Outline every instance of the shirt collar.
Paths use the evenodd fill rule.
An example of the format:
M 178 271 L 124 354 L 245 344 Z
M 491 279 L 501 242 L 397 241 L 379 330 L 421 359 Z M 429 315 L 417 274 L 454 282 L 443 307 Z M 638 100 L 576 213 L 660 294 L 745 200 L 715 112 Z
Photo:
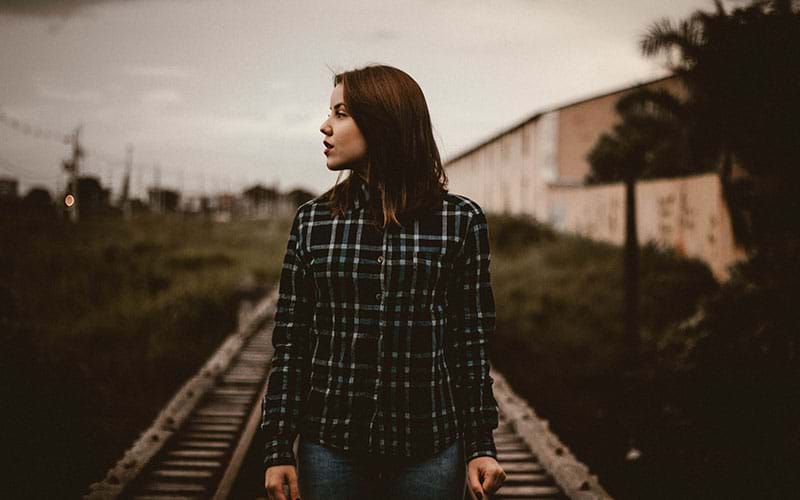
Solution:
M 358 178 L 353 180 L 355 180 L 357 187 L 355 191 L 354 201 L 354 205 L 356 209 L 364 208 L 364 207 L 368 206 L 369 200 L 369 190 L 367 184 L 359 177 L 355 174 Z

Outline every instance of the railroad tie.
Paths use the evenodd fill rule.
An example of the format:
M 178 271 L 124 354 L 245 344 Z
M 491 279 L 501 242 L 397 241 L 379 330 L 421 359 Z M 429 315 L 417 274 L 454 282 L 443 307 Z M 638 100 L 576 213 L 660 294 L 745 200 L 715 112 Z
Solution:
M 229 497 L 252 444 L 261 419 L 261 401 L 265 391 L 272 353 L 271 337 L 277 289 L 256 306 L 250 324 L 230 336 L 197 374 L 180 390 L 156 420 L 101 482 L 93 484 L 85 498 L 89 500 L 122 498 L 141 500 L 192 499 L 225 499 Z M 492 369 L 495 396 L 499 408 L 499 424 L 494 433 L 498 461 L 508 475 L 504 484 L 491 498 L 499 499 L 602 500 L 611 499 L 595 478 L 549 430 L 547 422 L 539 418 L 524 400 L 515 395 L 501 374 Z M 266 499 L 262 486 L 252 499 Z M 465 500 L 473 498 L 467 487 Z M 249 484 L 255 480 L 248 479 L 241 484 Z

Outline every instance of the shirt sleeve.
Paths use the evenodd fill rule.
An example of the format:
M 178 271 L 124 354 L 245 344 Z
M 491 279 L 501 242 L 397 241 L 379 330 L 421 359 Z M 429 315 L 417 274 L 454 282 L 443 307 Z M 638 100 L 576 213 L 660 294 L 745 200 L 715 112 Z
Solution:
M 266 468 L 275 465 L 297 465 L 292 447 L 298 431 L 298 424 L 302 413 L 307 382 L 308 341 L 310 325 L 314 307 L 313 281 L 310 272 L 302 258 L 301 218 L 299 209 L 292 225 L 281 272 L 272 339 L 274 350 L 267 388 L 262 404 L 262 419 L 260 427 L 265 439 L 264 464 Z
M 493 395 L 488 354 L 489 341 L 495 330 L 495 307 L 490 278 L 490 254 L 487 222 L 483 211 L 479 208 L 478 213 L 473 216 L 469 224 L 457 274 L 461 276 L 454 291 L 451 319 L 456 326 L 451 332 L 452 359 L 455 363 L 456 386 L 459 416 L 464 435 L 465 456 L 468 461 L 479 456 L 497 456 L 492 433 L 498 424 L 497 405 Z

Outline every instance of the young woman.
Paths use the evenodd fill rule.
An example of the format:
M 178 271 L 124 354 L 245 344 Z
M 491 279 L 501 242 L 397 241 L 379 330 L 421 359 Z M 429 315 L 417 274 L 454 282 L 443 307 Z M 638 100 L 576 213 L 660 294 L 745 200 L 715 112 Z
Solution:
M 335 75 L 329 117 L 320 125 L 328 170 L 351 170 L 349 177 L 319 197 L 302 205 L 295 214 L 283 263 L 272 343 L 275 349 L 263 409 L 261 428 L 265 437 L 265 485 L 270 499 L 463 499 L 466 482 L 476 498 L 486 498 L 498 489 L 506 477 L 497 460 L 492 432 L 497 426 L 497 407 L 492 391 L 487 349 L 496 319 L 490 279 L 488 229 L 484 212 L 478 204 L 464 196 L 449 193 L 423 92 L 409 75 L 391 66 L 372 65 Z M 292 444 L 299 433 L 296 458 Z

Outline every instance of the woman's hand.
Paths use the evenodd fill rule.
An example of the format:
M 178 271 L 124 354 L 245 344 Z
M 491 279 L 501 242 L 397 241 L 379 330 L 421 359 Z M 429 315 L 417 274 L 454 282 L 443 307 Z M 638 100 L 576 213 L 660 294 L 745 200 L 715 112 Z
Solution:
M 291 465 L 276 465 L 266 469 L 265 474 L 265 486 L 269 500 L 296 500 L 300 498 L 296 470 L 295 466 Z M 287 499 L 284 487 L 288 483 L 290 495 Z
M 484 456 L 480 456 L 469 461 L 468 466 L 468 482 L 470 490 L 475 497 L 480 500 L 488 498 L 498 490 L 506 478 L 505 472 L 496 460 L 492 457 Z

